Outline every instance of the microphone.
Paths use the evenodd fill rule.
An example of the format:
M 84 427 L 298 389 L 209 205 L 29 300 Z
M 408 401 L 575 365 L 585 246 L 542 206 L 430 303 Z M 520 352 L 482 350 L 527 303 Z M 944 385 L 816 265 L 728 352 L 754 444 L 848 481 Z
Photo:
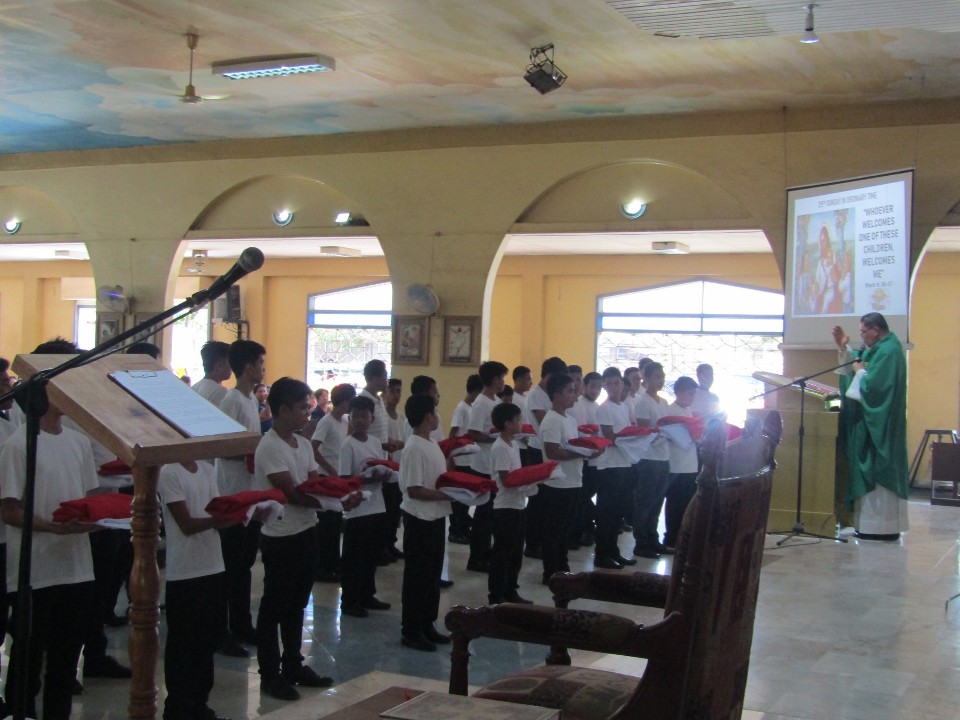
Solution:
M 866 349 L 865 343 L 861 343 L 860 347 L 858 349 L 856 358 L 857 362 L 860 362 Z
M 204 302 L 211 301 L 225 293 L 229 288 L 246 275 L 261 268 L 264 262 L 263 252 L 258 247 L 248 247 L 241 254 L 237 262 L 225 273 L 214 281 L 207 290 L 202 292 Z

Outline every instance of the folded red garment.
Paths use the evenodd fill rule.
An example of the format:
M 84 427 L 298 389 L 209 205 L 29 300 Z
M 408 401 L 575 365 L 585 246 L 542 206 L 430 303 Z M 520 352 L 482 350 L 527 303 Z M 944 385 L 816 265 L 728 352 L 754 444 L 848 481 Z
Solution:
M 246 454 L 245 457 L 246 468 L 249 474 L 253 474 L 255 471 L 255 458 L 254 454 Z
M 474 443 L 474 441 L 467 436 L 459 436 L 461 437 L 447 438 L 438 443 L 445 457 L 449 457 L 452 452 L 457 449 Z
M 553 473 L 558 464 L 556 461 L 547 461 L 539 464 L 526 466 L 508 473 L 504 481 L 504 487 L 519 487 L 536 483 L 548 479 Z
M 468 473 L 455 471 L 448 471 L 439 476 L 436 483 L 437 490 L 446 487 L 453 487 L 460 488 L 479 493 L 485 493 L 495 491 L 497 488 L 495 481 Z
M 569 444 L 573 446 L 586 448 L 594 450 L 601 450 L 613 445 L 613 441 L 604 437 L 583 437 L 581 438 L 576 438 L 569 441 Z
M 645 436 L 657 432 L 656 428 L 646 426 L 642 427 L 634 425 L 628 425 L 621 430 L 615 433 L 616 437 L 624 437 Z
M 213 517 L 240 522 L 244 521 L 248 509 L 255 504 L 268 500 L 273 500 L 282 504 L 286 504 L 286 497 L 280 489 L 274 488 L 269 490 L 251 491 L 244 491 L 230 495 L 215 497 L 205 506 L 205 511 Z
M 318 495 L 339 499 L 361 489 L 362 479 L 358 477 L 343 478 L 335 476 L 324 476 L 308 480 L 297 487 L 300 491 L 307 494 Z
M 365 465 L 367 468 L 375 466 L 381 466 L 386 467 L 394 471 L 399 471 L 400 468 L 399 463 L 391 460 L 370 458 L 365 461 Z
M 100 466 L 98 473 L 102 476 L 127 475 L 132 473 L 132 471 L 129 465 L 118 459 L 104 463 Z
M 727 423 L 727 440 L 730 441 L 740 438 L 742 434 L 742 430 L 740 427 Z
M 660 426 L 675 424 L 682 424 L 686 425 L 689 432 L 694 441 L 698 441 L 702 436 L 704 429 L 704 423 L 702 418 L 681 416 L 664 416 L 656 423 Z
M 600 431 L 600 424 L 585 424 L 578 426 L 578 432 L 579 432 L 585 435 L 597 435 Z
M 102 493 L 96 495 L 63 502 L 54 512 L 52 518 L 54 522 L 61 523 L 73 520 L 78 520 L 84 522 L 95 522 L 106 519 L 118 519 L 131 518 L 133 495 L 117 493 Z

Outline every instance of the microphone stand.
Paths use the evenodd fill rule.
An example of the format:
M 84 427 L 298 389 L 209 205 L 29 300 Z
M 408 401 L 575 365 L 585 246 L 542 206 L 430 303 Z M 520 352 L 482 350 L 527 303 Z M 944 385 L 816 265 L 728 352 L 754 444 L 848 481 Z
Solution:
M 801 518 L 802 489 L 803 477 L 803 456 L 805 432 L 805 400 L 807 381 L 818 376 L 849 366 L 860 361 L 859 357 L 853 360 L 795 379 L 789 384 L 773 388 L 750 398 L 751 400 L 761 398 L 794 386 L 800 388 L 800 417 L 798 433 L 797 491 L 795 523 L 792 530 L 785 532 L 769 531 L 769 534 L 779 535 L 786 534 L 784 538 L 777 543 L 777 547 L 783 546 L 791 540 L 798 537 L 804 537 L 829 540 L 844 543 L 848 542 L 846 538 L 839 537 L 838 535 L 830 536 L 807 532 Z
M 88 364 L 107 354 L 107 351 L 181 313 L 190 314 L 225 292 L 234 283 L 230 282 L 199 291 L 181 303 L 96 346 L 92 349 L 72 356 L 56 367 L 40 371 L 0 397 L 0 403 L 14 396 L 26 414 L 26 476 L 22 501 L 23 515 L 19 561 L 13 649 L 11 660 L 18 670 L 17 685 L 18 695 L 14 702 L 14 720 L 24 720 L 31 696 L 28 677 L 30 628 L 32 623 L 32 587 L 30 583 L 32 560 L 32 542 L 38 441 L 40 418 L 47 412 L 49 405 L 46 388 L 49 381 L 68 370 Z

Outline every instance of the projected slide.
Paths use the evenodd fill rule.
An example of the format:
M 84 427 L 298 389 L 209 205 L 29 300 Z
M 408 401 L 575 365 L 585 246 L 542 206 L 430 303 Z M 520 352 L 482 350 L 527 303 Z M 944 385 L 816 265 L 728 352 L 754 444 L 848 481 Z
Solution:
M 856 325 L 850 321 L 872 311 L 883 313 L 901 339 L 907 339 L 909 261 L 912 172 L 902 173 L 788 190 L 787 269 L 785 343 L 822 344 L 828 341 L 831 326 L 841 324 L 855 338 Z

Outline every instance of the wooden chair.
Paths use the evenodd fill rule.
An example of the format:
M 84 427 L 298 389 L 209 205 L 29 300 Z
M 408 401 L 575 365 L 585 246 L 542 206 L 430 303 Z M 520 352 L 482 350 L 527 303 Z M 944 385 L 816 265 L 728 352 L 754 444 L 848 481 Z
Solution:
M 553 576 L 550 583 L 558 608 L 506 604 L 478 608 L 454 607 L 445 618 L 453 639 L 450 693 L 467 694 L 469 643 L 480 636 L 552 646 L 545 665 L 504 678 L 477 692 L 475 696 L 560 709 L 564 720 L 601 720 L 605 718 L 702 719 L 738 719 L 742 713 L 774 466 L 774 451 L 783 432 L 780 415 L 773 411 L 736 441 L 727 444 L 723 426 L 709 427 L 704 443 L 705 462 L 698 481 L 698 490 L 685 515 L 670 577 L 647 573 L 625 574 L 603 571 Z M 642 678 L 571 666 L 567 648 L 645 658 L 649 660 Z M 567 608 L 577 597 L 665 608 L 662 621 L 646 626 L 617 615 Z

